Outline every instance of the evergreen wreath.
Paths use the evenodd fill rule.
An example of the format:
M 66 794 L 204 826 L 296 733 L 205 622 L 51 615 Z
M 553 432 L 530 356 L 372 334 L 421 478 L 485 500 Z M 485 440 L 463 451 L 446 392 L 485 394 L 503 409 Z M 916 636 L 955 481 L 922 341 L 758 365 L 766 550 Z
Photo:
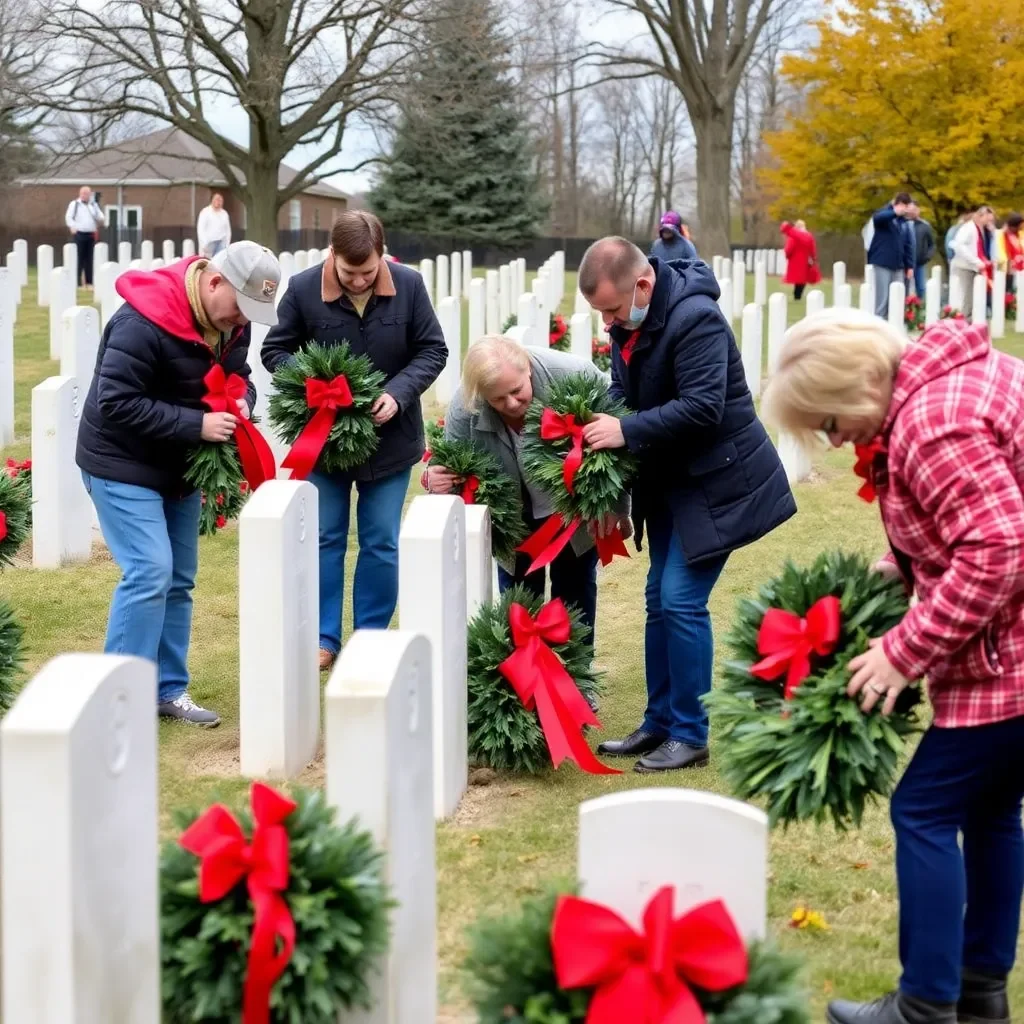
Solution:
M 430 439 L 429 465 L 444 467 L 465 481 L 449 493 L 460 494 L 467 503 L 485 505 L 490 509 L 492 552 L 499 561 L 514 561 L 517 546 L 527 535 L 521 490 L 518 482 L 507 474 L 495 456 L 477 448 L 469 442 L 446 438 L 442 436 Z
M 328 384 L 344 376 L 351 396 L 351 404 L 338 409 L 315 464 L 315 470 L 326 473 L 344 471 L 367 462 L 377 449 L 379 436 L 369 410 L 383 393 L 386 376 L 374 368 L 368 356 L 352 354 L 348 342 L 326 346 L 311 341 L 273 374 L 274 391 L 269 400 L 269 420 L 283 440 L 292 445 L 322 410 L 311 408 L 307 399 L 307 381 L 317 381 Z
M 352 821 L 339 826 L 321 790 L 293 790 L 297 808 L 284 820 L 289 842 L 288 888 L 283 895 L 295 924 L 296 948 L 270 995 L 270 1024 L 335 1024 L 341 1009 L 370 1006 L 368 979 L 388 942 L 388 914 L 392 905 L 382 875 L 382 857 L 369 834 Z M 160 870 L 162 981 L 164 1020 L 171 1024 L 239 1024 L 255 913 L 244 877 L 218 902 L 200 903 L 197 857 L 172 840 L 162 850 Z M 246 808 L 236 814 L 247 841 L 253 834 L 253 819 Z M 176 812 L 176 822 L 183 830 L 197 821 L 197 812 Z
M 859 825 L 866 805 L 890 793 L 907 736 L 918 729 L 915 710 L 921 694 L 917 685 L 904 689 L 891 716 L 885 717 L 876 709 L 866 715 L 847 693 L 849 661 L 868 649 L 870 639 L 881 637 L 901 621 L 909 606 L 903 583 L 874 572 L 864 556 L 833 551 L 820 554 L 808 569 L 787 562 L 780 575 L 762 586 L 756 599 L 741 599 L 732 633 L 726 638 L 734 657 L 724 665 L 721 683 L 705 700 L 714 721 L 717 764 L 732 792 L 741 800 L 765 799 L 770 825 L 831 818 L 838 829 Z M 762 679 L 751 672 L 769 651 L 758 640 L 768 611 L 777 608 L 807 621 L 808 613 L 825 599 L 838 599 L 838 619 L 830 642 L 809 655 L 809 674 L 794 684 L 793 676 L 784 686 L 785 666 L 762 671 Z
M 585 1024 L 593 991 L 581 989 L 561 989 L 557 983 L 551 946 L 552 921 L 559 896 L 576 894 L 572 886 L 563 883 L 524 900 L 519 909 L 511 914 L 484 918 L 471 927 L 469 934 L 470 950 L 464 964 L 467 992 L 481 1024 Z M 807 994 L 798 986 L 799 963 L 767 942 L 754 942 L 747 945 L 748 978 L 742 985 L 721 994 L 694 990 L 708 1024 L 808 1024 Z
M 205 442 L 193 448 L 189 454 L 185 474 L 185 481 L 201 492 L 201 507 L 199 531 L 201 536 L 214 535 L 230 521 L 237 518 L 250 495 L 249 485 L 244 476 L 236 442 L 232 437 L 224 442 Z
M 10 605 L 4 600 L 0 598 L 0 715 L 4 714 L 13 703 L 16 691 L 14 684 L 22 665 L 22 643 L 25 629 L 16 618 Z
M 551 757 L 536 711 L 527 709 L 511 685 L 498 669 L 514 649 L 509 619 L 510 607 L 517 602 L 535 618 L 545 601 L 518 584 L 505 591 L 498 601 L 484 606 L 468 624 L 467 645 L 468 706 L 467 713 L 469 758 L 473 763 L 499 770 L 521 773 L 538 774 L 551 770 Z M 572 632 L 567 643 L 551 645 L 553 650 L 585 699 L 593 705 L 601 691 L 599 676 L 593 668 L 593 648 L 584 640 L 587 631 L 576 608 L 568 608 Z
M 425 423 L 425 437 L 427 449 L 424 454 L 423 461 L 429 463 L 432 455 L 432 449 L 436 441 L 443 441 L 445 437 L 445 418 L 441 417 L 435 422 L 429 422 Z
M 12 564 L 17 551 L 29 536 L 31 525 L 31 506 L 32 502 L 31 477 L 20 474 L 14 475 L 7 472 L 0 472 L 0 569 Z
M 596 335 L 592 340 L 592 360 L 597 367 L 604 372 L 609 372 L 611 367 L 611 342 L 602 342 Z
M 567 521 L 579 518 L 587 522 L 601 519 L 614 510 L 636 469 L 636 461 L 626 448 L 594 450 L 587 449 L 573 480 L 573 494 L 566 489 L 563 473 L 565 458 L 574 445 L 569 436 L 550 441 L 541 438 L 541 420 L 546 407 L 561 415 L 573 415 L 577 424 L 585 424 L 600 412 L 620 418 L 628 414 L 625 406 L 611 398 L 607 380 L 584 372 L 568 375 L 552 382 L 544 401 L 535 398 L 527 412 L 522 438 L 522 465 L 527 478 L 551 498 L 558 513 Z
M 557 351 L 570 352 L 570 341 L 566 321 L 560 314 L 552 313 L 549 317 L 549 347 Z M 516 314 L 511 314 L 502 325 L 502 334 L 507 334 L 508 330 L 518 324 L 518 318 Z

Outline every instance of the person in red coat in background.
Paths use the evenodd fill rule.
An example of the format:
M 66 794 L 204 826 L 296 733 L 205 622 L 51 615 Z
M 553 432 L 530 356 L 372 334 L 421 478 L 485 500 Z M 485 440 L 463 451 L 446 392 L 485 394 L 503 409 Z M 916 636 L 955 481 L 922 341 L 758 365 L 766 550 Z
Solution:
M 794 285 L 794 300 L 800 300 L 806 285 L 820 283 L 821 275 L 817 260 L 816 242 L 803 220 L 799 220 L 794 223 L 783 222 L 780 227 L 781 233 L 786 236 L 784 250 L 787 260 L 787 267 L 783 283 Z

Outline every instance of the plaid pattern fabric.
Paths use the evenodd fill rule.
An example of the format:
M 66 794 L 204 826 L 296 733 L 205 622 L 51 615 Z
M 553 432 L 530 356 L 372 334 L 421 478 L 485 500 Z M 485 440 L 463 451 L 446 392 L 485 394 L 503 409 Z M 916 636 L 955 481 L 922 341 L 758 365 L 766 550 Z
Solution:
M 884 637 L 884 649 L 892 664 L 908 678 L 927 676 L 937 727 L 977 726 L 1024 715 L 1024 369 L 1024 362 L 991 349 L 986 327 L 942 320 L 908 348 L 895 378 L 893 399 L 883 433 L 889 451 L 874 471 L 883 521 L 892 544 L 903 551 L 913 563 L 917 601 L 901 624 Z

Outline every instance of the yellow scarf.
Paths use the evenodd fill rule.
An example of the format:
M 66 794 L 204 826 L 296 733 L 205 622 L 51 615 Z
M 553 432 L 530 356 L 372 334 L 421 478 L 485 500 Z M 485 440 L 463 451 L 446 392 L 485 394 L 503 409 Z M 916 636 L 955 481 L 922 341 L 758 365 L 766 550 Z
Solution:
M 200 299 L 200 275 L 208 266 L 208 260 L 200 259 L 191 264 L 187 269 L 185 281 L 187 297 L 193 315 L 202 332 L 204 340 L 214 351 L 218 351 L 221 340 L 221 333 L 210 321 Z

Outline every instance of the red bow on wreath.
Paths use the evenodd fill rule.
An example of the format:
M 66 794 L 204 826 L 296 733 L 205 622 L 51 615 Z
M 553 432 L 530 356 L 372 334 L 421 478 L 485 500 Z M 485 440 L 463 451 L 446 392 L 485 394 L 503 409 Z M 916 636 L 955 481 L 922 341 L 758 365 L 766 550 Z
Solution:
M 573 760 L 581 770 L 593 774 L 621 774 L 620 770 L 609 768 L 598 761 L 583 738 L 581 729 L 585 725 L 601 726 L 600 722 L 562 663 L 549 644 L 568 642 L 571 631 L 571 621 L 563 601 L 557 598 L 544 605 L 534 619 L 524 606 L 514 602 L 509 609 L 509 622 L 515 650 L 497 667 L 528 710 L 535 709 L 555 768 L 566 758 Z
M 8 536 L 7 519 L 6 514 L 2 511 L 0 511 L 0 541 L 3 541 Z
M 245 878 L 254 909 L 254 923 L 250 944 L 244 990 L 241 1024 L 269 1024 L 271 991 L 287 966 L 295 946 L 295 924 L 282 893 L 289 887 L 289 835 L 282 822 L 298 807 L 295 803 L 264 784 L 255 781 L 250 792 L 254 823 L 252 843 L 247 845 L 240 823 L 223 805 L 213 805 L 183 833 L 178 842 L 182 847 L 200 858 L 199 879 L 199 897 L 202 903 L 215 902 L 225 897 Z
M 618 914 L 604 906 L 572 896 L 561 896 L 556 907 L 551 928 L 551 944 L 557 982 L 562 989 L 594 987 L 585 1024 L 701 1024 L 707 1019 L 692 989 L 721 993 L 746 982 L 749 972 L 746 946 L 722 901 L 701 904 L 673 920 L 673 886 L 664 886 L 652 897 L 643 914 L 643 930 L 639 934 Z
M 750 671 L 755 677 L 769 681 L 786 674 L 784 698 L 789 700 L 800 684 L 810 673 L 810 659 L 812 652 L 822 656 L 832 653 L 839 639 L 841 624 L 841 607 L 839 598 L 828 596 L 819 600 L 809 609 L 805 618 L 785 610 L 773 608 L 766 612 L 759 631 L 757 641 L 759 653 L 768 656 L 751 667 Z
M 474 475 L 469 475 L 463 483 L 460 495 L 465 504 L 474 504 L 476 499 L 476 494 L 480 485 L 480 481 L 478 477 Z
M 23 472 L 31 472 L 32 465 L 31 460 L 16 461 L 12 458 L 8 458 L 6 462 L 6 469 L 7 475 L 13 479 L 18 477 Z
M 292 469 L 291 479 L 300 480 L 306 479 L 315 466 L 336 419 L 338 410 L 353 406 L 353 397 L 347 379 L 342 373 L 329 381 L 313 378 L 306 378 L 306 401 L 309 408 L 315 410 L 313 415 L 294 442 L 282 463 L 282 467 Z
M 551 325 L 549 331 L 549 346 L 553 346 L 564 338 L 568 330 L 565 320 L 560 314 L 553 314 L 551 318 Z
M 858 444 L 854 446 L 856 461 L 854 468 L 854 473 L 865 481 L 858 492 L 858 497 L 871 504 L 875 499 L 877 495 L 874 469 L 876 457 L 886 453 L 885 445 L 881 441 L 876 439 L 869 444 Z
M 212 412 L 228 412 L 237 417 L 238 422 L 233 436 L 237 446 L 244 476 L 251 490 L 258 488 L 263 482 L 276 477 L 276 465 L 273 453 L 264 437 L 250 420 L 241 417 L 237 401 L 246 399 L 248 386 L 245 380 L 237 374 L 226 374 L 222 365 L 217 363 L 204 376 L 204 385 L 207 391 L 202 400 Z

